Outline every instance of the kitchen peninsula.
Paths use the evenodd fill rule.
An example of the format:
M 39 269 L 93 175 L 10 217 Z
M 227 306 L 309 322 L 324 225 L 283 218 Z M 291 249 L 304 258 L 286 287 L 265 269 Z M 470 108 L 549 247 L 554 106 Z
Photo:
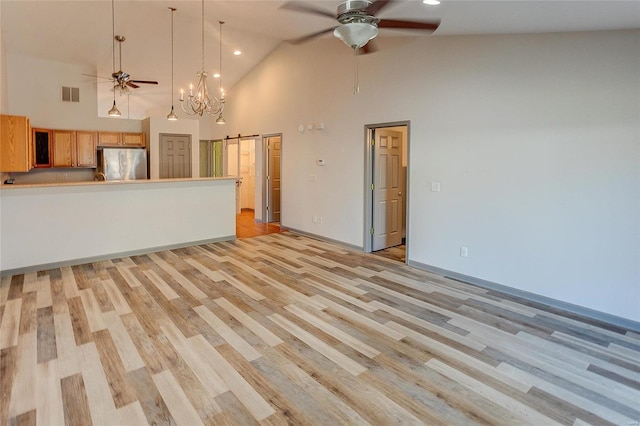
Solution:
M 77 182 L 62 184 L 4 185 L 0 186 L 0 274 L 5 275 L 45 269 L 49 267 L 82 263 L 210 242 L 235 239 L 236 177 L 219 178 L 170 179 L 108 182 Z

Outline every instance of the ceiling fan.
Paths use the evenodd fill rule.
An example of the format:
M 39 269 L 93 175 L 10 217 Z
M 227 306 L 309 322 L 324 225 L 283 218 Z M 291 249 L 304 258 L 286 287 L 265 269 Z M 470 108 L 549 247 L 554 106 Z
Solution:
M 114 84 L 114 90 L 120 89 L 121 93 L 125 93 L 128 91 L 128 87 L 136 89 L 139 88 L 138 84 L 152 84 L 156 85 L 159 83 L 156 81 L 140 80 L 132 80 L 130 75 L 122 70 L 122 43 L 126 40 L 124 36 L 116 35 L 115 34 L 114 38 L 119 44 L 119 71 L 112 73 L 112 76 Z
M 363 53 L 369 53 L 375 50 L 369 41 L 377 36 L 379 28 L 400 29 L 418 30 L 434 32 L 440 24 L 440 20 L 426 21 L 413 21 L 377 18 L 375 15 L 390 4 L 399 0 L 348 0 L 338 5 L 335 15 L 306 3 L 294 2 L 285 3 L 282 8 L 336 19 L 340 25 L 301 37 L 290 42 L 294 44 L 302 43 L 331 32 L 348 46 L 357 51 L 361 49 Z

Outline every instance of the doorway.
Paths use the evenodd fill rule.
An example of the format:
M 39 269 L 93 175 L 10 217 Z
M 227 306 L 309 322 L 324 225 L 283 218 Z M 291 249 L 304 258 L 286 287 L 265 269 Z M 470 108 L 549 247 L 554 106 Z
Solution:
M 263 187 L 263 218 L 266 223 L 281 223 L 281 156 L 282 134 L 271 135 L 263 136 L 263 149 L 264 163 L 263 168 L 264 172 Z
M 401 122 L 375 124 L 365 126 L 366 143 L 365 185 L 365 252 L 373 252 L 395 248 L 394 252 L 405 250 L 408 218 L 408 179 L 409 121 Z M 406 263 L 406 252 L 404 258 Z
M 222 140 L 200 140 L 200 177 L 223 177 L 222 162 Z
M 188 178 L 192 177 L 191 160 L 191 135 L 169 134 L 159 134 L 159 149 L 160 153 L 159 170 L 159 178 Z

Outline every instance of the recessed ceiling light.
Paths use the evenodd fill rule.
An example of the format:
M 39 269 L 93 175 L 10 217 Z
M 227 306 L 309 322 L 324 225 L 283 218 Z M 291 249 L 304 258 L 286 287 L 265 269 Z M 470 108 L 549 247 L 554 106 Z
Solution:
M 435 6 L 440 4 L 440 1 L 438 0 L 423 0 L 423 3 L 430 6 Z
M 214 73 L 213 76 L 215 78 L 220 78 L 220 74 L 218 73 Z
M 238 56 L 242 54 L 243 53 L 239 50 L 236 50 L 232 53 L 236 56 Z

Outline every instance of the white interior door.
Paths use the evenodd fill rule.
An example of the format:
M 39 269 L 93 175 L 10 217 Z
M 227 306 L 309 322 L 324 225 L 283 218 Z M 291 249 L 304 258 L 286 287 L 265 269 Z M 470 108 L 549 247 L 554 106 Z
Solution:
M 224 141 L 223 152 L 223 172 L 224 176 L 240 176 L 240 145 L 238 139 L 228 139 Z M 241 188 L 242 182 L 236 186 L 236 213 L 241 214 Z
M 255 139 L 244 139 L 240 141 L 240 175 L 242 178 L 242 184 L 240 188 L 241 196 L 241 208 L 255 210 Z
M 403 212 L 402 197 L 402 181 L 401 177 L 402 165 L 402 132 L 379 128 L 374 131 L 373 163 L 373 179 L 374 185 L 373 190 L 373 228 L 372 251 L 380 250 L 402 244 L 402 216 Z

